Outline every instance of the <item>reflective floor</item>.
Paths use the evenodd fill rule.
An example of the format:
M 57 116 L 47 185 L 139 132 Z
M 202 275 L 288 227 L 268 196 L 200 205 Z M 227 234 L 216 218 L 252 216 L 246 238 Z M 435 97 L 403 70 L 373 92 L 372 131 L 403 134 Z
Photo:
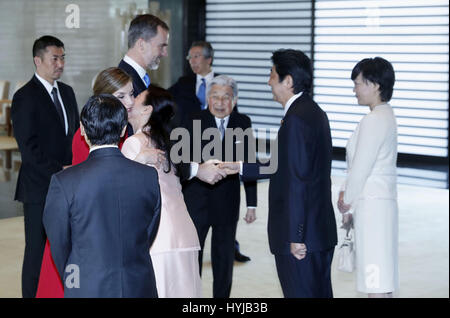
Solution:
M 394 293 L 394 297 L 444 297 L 449 298 L 449 191 L 444 186 L 447 176 L 440 171 L 434 171 L 399 167 L 398 199 L 399 205 L 399 267 L 400 289 Z M 252 258 L 248 263 L 235 263 L 231 296 L 240 298 L 255 297 L 282 297 L 273 257 L 269 250 L 267 236 L 267 195 L 269 182 L 261 180 L 258 184 L 258 197 L 257 220 L 251 224 L 247 224 L 242 219 L 247 209 L 241 203 L 241 212 L 237 230 L 237 238 L 240 243 L 242 253 Z M 0 238 L 0 297 L 21 297 L 20 280 L 24 243 L 22 208 L 20 204 L 11 200 L 14 194 L 15 180 L 0 184 L 1 201 Z M 334 296 L 340 298 L 354 298 L 367 297 L 355 291 L 355 274 L 339 272 L 334 261 L 332 271 L 332 279 Z M 209 233 L 205 248 L 203 278 L 202 276 L 203 297 L 212 297 L 212 274 L 210 258 Z M 337 194 L 344 179 L 343 174 L 344 166 L 342 162 L 333 162 L 333 204 L 336 204 Z M 337 225 L 341 223 L 341 218 L 335 207 Z M 345 231 L 339 230 L 338 235 L 341 243 Z M 244 199 L 245 193 L 242 187 L 241 194 Z

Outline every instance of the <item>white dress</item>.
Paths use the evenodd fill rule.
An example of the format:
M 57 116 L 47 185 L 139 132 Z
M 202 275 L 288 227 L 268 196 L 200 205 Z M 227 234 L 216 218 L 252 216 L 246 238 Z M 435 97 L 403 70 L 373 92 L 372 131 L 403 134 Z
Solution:
M 202 294 L 201 280 L 199 271 L 198 254 L 200 246 L 196 229 L 186 207 L 179 178 L 175 175 L 173 166 L 169 174 L 163 171 L 167 169 L 162 165 L 157 169 L 161 195 L 161 214 L 159 226 L 155 240 L 150 249 L 150 253 L 154 269 L 157 288 L 159 298 L 200 298 Z M 139 130 L 136 134 L 126 139 L 122 148 L 122 153 L 129 159 L 135 159 L 143 147 L 153 148 L 148 142 L 148 137 Z
M 353 209 L 356 257 L 357 290 L 364 293 L 383 293 L 392 292 L 398 288 L 398 222 L 396 162 L 397 158 L 397 126 L 395 116 L 389 103 L 377 106 L 363 118 L 350 138 L 346 146 L 347 178 L 341 190 L 345 191 L 344 202 L 351 205 Z

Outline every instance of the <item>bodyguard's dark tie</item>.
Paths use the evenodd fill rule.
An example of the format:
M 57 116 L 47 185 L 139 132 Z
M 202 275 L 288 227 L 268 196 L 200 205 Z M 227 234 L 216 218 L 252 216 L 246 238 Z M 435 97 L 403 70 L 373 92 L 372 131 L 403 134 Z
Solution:
M 65 129 L 64 115 L 63 114 L 62 106 L 59 100 L 58 96 L 58 92 L 56 87 L 53 87 L 52 92 L 53 99 L 55 107 L 62 123 L 62 124 Z
M 206 100 L 205 96 L 206 90 L 206 85 L 205 80 L 203 77 L 201 80 L 202 82 L 197 93 L 197 96 L 199 100 L 201 103 L 201 108 L 202 110 L 206 108 Z

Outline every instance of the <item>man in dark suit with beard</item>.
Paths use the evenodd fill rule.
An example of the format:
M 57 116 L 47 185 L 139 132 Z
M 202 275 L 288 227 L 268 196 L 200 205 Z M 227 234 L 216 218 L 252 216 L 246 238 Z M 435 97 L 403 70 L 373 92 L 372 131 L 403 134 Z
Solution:
M 258 178 L 270 178 L 268 232 L 270 248 L 275 257 L 278 275 L 285 297 L 299 297 L 328 298 L 333 297 L 331 282 L 331 265 L 335 246 L 337 242 L 337 230 L 331 198 L 331 176 L 332 144 L 329 123 L 326 113 L 313 101 L 309 94 L 312 86 L 312 70 L 311 61 L 303 52 L 289 49 L 274 52 L 272 58 L 273 66 L 268 84 L 271 86 L 274 100 L 282 104 L 285 114 L 277 135 L 278 157 L 271 158 L 270 166 L 274 167 L 276 161 L 278 169 L 270 174 L 264 171 L 267 168 L 256 163 L 231 164 L 222 164 L 221 167 L 230 169 L 229 173 L 240 171 L 243 180 L 254 180 Z
M 126 54 L 119 64 L 118 67 L 126 72 L 132 77 L 134 96 L 137 96 L 149 86 L 150 82 L 150 78 L 145 69 L 155 70 L 158 69 L 161 58 L 167 56 L 167 52 L 169 33 L 169 28 L 166 23 L 154 15 L 149 14 L 137 15 L 131 22 L 128 31 L 128 50 Z
M 22 202 L 24 207 L 25 239 L 25 249 L 22 272 L 22 294 L 26 299 L 35 297 L 46 238 L 42 220 L 45 199 L 52 174 L 62 170 L 64 166 L 71 165 L 72 155 L 71 147 L 73 135 L 79 126 L 79 117 L 76 99 L 72 87 L 58 81 L 64 71 L 65 57 L 64 44 L 58 39 L 52 36 L 47 35 L 35 40 L 33 47 L 33 55 L 36 71 L 32 79 L 16 92 L 13 97 L 11 112 L 14 135 L 17 141 L 22 161 L 18 178 L 15 199 Z
M 211 254 L 213 274 L 213 298 L 229 298 L 231 289 L 234 255 L 235 236 L 240 207 L 240 180 L 238 175 L 227 177 L 213 185 L 207 184 L 196 179 L 183 183 L 183 192 L 188 210 L 196 227 L 202 249 L 199 259 L 201 270 L 202 264 L 202 257 L 205 240 L 210 227 L 212 228 L 211 247 Z M 249 161 L 249 157 L 255 157 L 255 151 L 251 123 L 248 116 L 232 111 L 237 99 L 237 84 L 233 79 L 227 76 L 222 75 L 214 78 L 211 82 L 211 86 L 207 94 L 208 98 L 208 108 L 193 116 L 188 127 L 190 133 L 193 152 L 191 160 L 205 161 L 209 159 L 227 160 L 238 160 Z M 255 220 L 256 195 L 256 181 L 244 182 L 248 209 L 245 219 L 249 224 Z M 199 138 L 196 133 L 209 136 L 209 138 Z M 193 144 L 202 140 L 198 148 Z M 236 135 L 228 134 L 236 131 Z M 201 153 L 195 153 L 197 148 Z
M 124 157 L 117 146 L 121 137 L 124 136 L 127 122 L 127 112 L 120 101 L 112 95 L 103 94 L 91 97 L 81 112 L 81 132 L 90 148 L 90 155 L 84 162 L 53 175 L 46 200 L 43 220 L 48 236 L 54 261 L 64 286 L 64 297 L 149 297 L 153 298 L 157 297 L 156 283 L 149 251 L 151 245 L 156 235 L 160 218 L 161 199 L 157 173 L 154 168 L 135 162 Z

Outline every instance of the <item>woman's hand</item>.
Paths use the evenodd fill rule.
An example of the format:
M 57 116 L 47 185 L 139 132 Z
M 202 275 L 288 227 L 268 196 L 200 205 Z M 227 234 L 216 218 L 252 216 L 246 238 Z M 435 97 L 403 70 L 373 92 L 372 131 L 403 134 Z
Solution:
M 343 199 L 344 197 L 344 191 L 340 191 L 339 194 L 339 198 L 337 203 L 340 213 L 345 213 L 349 211 L 351 207 L 351 205 L 347 204 L 345 204 Z
M 165 162 L 166 158 L 165 156 L 165 152 L 161 150 L 153 148 L 149 148 L 151 149 L 145 149 L 141 150 L 141 151 L 135 159 L 135 161 L 137 161 L 143 164 L 149 164 L 154 166 L 157 168 L 159 168 L 161 164 Z
M 346 230 L 347 232 L 350 231 L 351 228 L 354 228 L 353 222 L 353 218 L 352 213 L 346 213 L 342 215 L 342 221 L 341 228 Z

